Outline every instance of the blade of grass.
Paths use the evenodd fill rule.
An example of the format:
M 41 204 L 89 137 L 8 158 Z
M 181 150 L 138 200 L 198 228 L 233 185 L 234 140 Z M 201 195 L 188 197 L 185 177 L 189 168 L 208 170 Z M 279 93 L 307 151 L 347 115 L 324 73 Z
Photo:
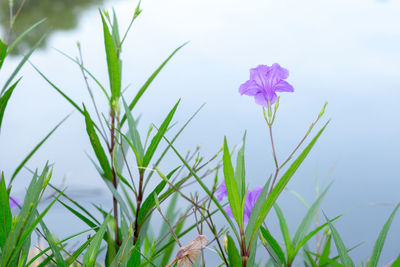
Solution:
M 354 263 L 348 254 L 344 244 L 339 234 L 333 225 L 330 221 L 326 216 L 324 213 L 324 215 L 327 221 L 333 237 L 339 256 L 342 263 L 344 265 L 347 267 L 355 267 Z
M 19 79 L 9 88 L 5 92 L 0 98 L 0 133 L 1 131 L 2 122 L 5 110 L 8 102 L 14 90 L 18 83 L 19 83 L 20 79 Z
M 181 48 L 185 46 L 188 42 L 185 43 L 174 50 L 169 56 L 157 69 L 147 80 L 143 86 L 142 86 L 138 92 L 135 97 L 129 105 L 129 109 L 132 110 L 135 106 L 141 97 L 155 78 L 168 62 Z M 121 121 L 121 128 L 124 123 L 126 119 L 127 119 L 125 115 L 124 115 Z
M 400 206 L 400 202 L 395 208 L 386 222 L 383 227 L 375 243 L 372 253 L 369 263 L 368 267 L 377 267 L 378 265 L 379 260 L 385 241 L 390 227 L 392 223 L 394 217 L 396 213 Z

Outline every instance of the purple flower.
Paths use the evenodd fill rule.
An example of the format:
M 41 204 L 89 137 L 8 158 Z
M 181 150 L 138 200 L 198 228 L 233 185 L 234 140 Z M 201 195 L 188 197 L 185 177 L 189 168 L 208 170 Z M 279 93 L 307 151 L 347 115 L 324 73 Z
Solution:
M 248 192 L 246 196 L 245 202 L 244 213 L 244 220 L 245 222 L 249 220 L 250 218 L 251 213 L 263 188 L 261 187 L 257 187 L 250 191 Z
M 21 205 L 21 201 L 12 197 L 9 197 L 9 201 L 10 209 L 11 209 L 18 206 L 19 205 Z
M 250 79 L 241 85 L 238 92 L 242 95 L 254 96 L 256 104 L 266 107 L 268 106 L 268 102 L 271 105 L 275 103 L 277 99 L 276 92 L 294 92 L 293 86 L 284 80 L 289 77 L 289 71 L 278 64 L 274 63 L 271 67 L 266 65 L 259 65 L 258 67 L 250 69 Z
M 222 200 L 226 195 L 227 197 L 226 185 L 224 180 L 219 187 L 220 188 L 216 191 L 217 195 L 217 199 L 218 201 L 222 201 Z
M 251 213 L 263 188 L 261 187 L 257 187 L 252 190 L 253 191 L 248 191 L 245 199 L 244 216 L 244 221 L 247 222 L 250 218 Z M 217 198 L 220 202 L 226 195 L 227 197 L 226 185 L 224 181 L 223 181 L 217 191 L 218 195 L 217 194 Z M 230 207 L 230 206 L 226 206 L 228 207 L 225 207 L 225 211 L 232 219 L 233 217 L 232 211 Z

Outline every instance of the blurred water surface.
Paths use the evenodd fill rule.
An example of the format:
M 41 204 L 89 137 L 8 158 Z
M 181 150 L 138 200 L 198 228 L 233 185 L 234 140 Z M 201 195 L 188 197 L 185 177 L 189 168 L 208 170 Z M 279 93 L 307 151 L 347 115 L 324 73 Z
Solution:
M 383 224 L 399 198 L 400 181 L 398 171 L 400 95 L 400 16 L 400 1 L 337 0 L 333 1 L 303 0 L 237 1 L 155 0 L 143 2 L 143 13 L 134 25 L 123 50 L 123 68 L 124 86 L 130 85 L 125 97 L 129 99 L 174 48 L 187 41 L 191 42 L 176 55 L 151 86 L 134 112 L 136 116 L 142 113 L 141 126 L 145 131 L 150 123 L 159 123 L 178 98 L 183 98 L 175 120 L 182 124 L 203 102 L 207 104 L 183 134 L 177 144 L 182 153 L 201 144 L 203 154 L 209 157 L 221 147 L 224 134 L 231 145 L 240 144 L 243 133 L 247 129 L 246 174 L 251 187 L 262 184 L 274 168 L 266 130 L 260 107 L 255 105 L 253 98 L 238 95 L 238 86 L 249 78 L 249 68 L 262 64 L 279 63 L 290 70 L 289 82 L 295 87 L 295 94 L 283 94 L 275 127 L 275 136 L 279 159 L 283 160 L 295 146 L 316 116 L 325 101 L 329 102 L 325 118 L 332 120 L 326 131 L 289 185 L 311 202 L 315 196 L 316 178 L 333 184 L 323 204 L 323 209 L 329 217 L 345 214 L 337 223 L 337 227 L 348 247 L 365 242 L 351 254 L 358 260 L 366 259 Z M 85 64 L 104 84 L 108 84 L 100 20 L 97 7 L 114 8 L 119 16 L 121 29 L 126 28 L 137 4 L 132 1 L 76 1 L 56 13 L 47 1 L 36 0 L 21 12 L 21 28 L 36 20 L 48 17 L 44 27 L 53 29 L 47 38 L 45 49 L 38 50 L 30 60 L 79 104 L 90 100 L 78 67 L 52 48 L 56 48 L 76 57 L 76 41 L 81 42 Z M 16 165 L 45 134 L 73 108 L 28 65 L 22 70 L 23 78 L 7 109 L 0 140 L 0 161 L 6 175 L 11 175 Z M 43 166 L 47 160 L 56 164 L 53 183 L 60 184 L 64 181 L 71 190 L 84 189 L 79 195 L 84 201 L 108 204 L 110 196 L 84 152 L 92 153 L 82 117 L 76 111 L 27 165 L 31 168 Z M 292 231 L 306 210 L 295 197 L 287 192 L 279 200 Z M 59 207 L 47 220 L 58 226 L 55 230 L 61 236 L 83 227 Z M 382 255 L 382 265 L 397 256 L 400 231 L 400 218 L 395 218 Z M 18 178 L 13 191 L 21 198 L 30 175 L 26 170 Z M 177 165 L 176 157 L 171 153 L 162 167 L 166 172 Z M 1 5 L 1 24 L 6 25 L 5 1 Z M 104 112 L 108 109 L 98 89 L 96 95 Z M 10 73 L 20 57 L 16 56 L 7 62 Z M 102 194 L 86 196 L 86 191 L 101 190 Z M 63 223 L 59 221 L 60 213 L 64 215 Z

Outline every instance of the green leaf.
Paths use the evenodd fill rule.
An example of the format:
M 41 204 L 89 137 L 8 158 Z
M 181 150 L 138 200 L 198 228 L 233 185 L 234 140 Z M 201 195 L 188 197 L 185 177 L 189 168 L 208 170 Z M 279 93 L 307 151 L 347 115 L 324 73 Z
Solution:
M 1 176 L 0 187 L 0 240 L 0 247 L 2 251 L 4 250 L 4 246 L 8 237 L 10 230 L 11 230 L 12 216 L 9 203 L 9 196 L 6 188 L 4 175 L 2 172 Z
M 279 266 L 286 266 L 285 254 L 284 253 L 282 249 L 279 245 L 279 244 L 265 228 L 261 226 L 260 231 L 262 236 L 265 240 L 266 244 L 263 245 L 267 248 L 268 253 L 272 253 L 271 257 L 278 261 Z
M 258 217 L 255 224 L 252 237 L 250 243 L 250 244 L 255 237 L 255 233 L 260 227 L 264 221 L 270 210 L 277 199 L 299 167 L 304 160 L 307 156 L 326 127 L 329 122 L 329 120 L 317 134 L 302 152 L 292 164 L 282 177 L 280 179 L 269 195 L 267 199 L 263 204 Z
M 129 106 L 129 109 L 132 110 L 135 106 L 141 97 L 155 78 L 168 62 L 179 50 L 187 44 L 187 42 L 185 43 L 174 50 L 169 56 L 157 69 L 147 80 L 143 86 L 140 89 L 133 100 L 132 101 Z M 121 121 L 121 126 L 122 126 L 127 118 L 126 115 L 124 115 Z
M 11 52 L 18 43 L 30 32 L 46 20 L 47 19 L 41 19 L 41 20 L 37 22 L 24 31 L 23 33 L 19 35 L 16 39 L 10 46 L 7 52 L 7 55 L 11 53 Z
M 46 36 L 42 36 L 37 43 L 33 46 L 31 48 L 28 53 L 24 55 L 24 56 L 15 69 L 4 84 L 0 94 L 4 92 L 9 85 L 13 80 L 23 66 L 28 60 L 29 58 L 37 47 L 38 47 L 45 37 Z M 10 49 L 9 50 L 10 52 Z
M 244 154 L 245 144 L 246 132 L 243 137 L 243 143 L 241 148 L 238 153 L 237 157 L 237 161 L 235 175 L 236 181 L 238 186 L 238 190 L 240 194 L 240 198 L 242 201 L 245 197 L 246 193 L 245 171 L 245 165 Z
M 42 78 L 62 96 L 76 109 L 83 115 L 85 116 L 85 114 L 83 110 L 70 98 L 60 89 L 47 78 L 36 66 L 31 63 L 30 63 L 33 68 L 37 71 Z
M 123 102 L 125 110 L 125 114 L 127 115 L 128 121 L 129 132 L 131 139 L 132 140 L 135 154 L 138 165 L 141 166 L 143 159 L 144 155 L 144 151 L 142 143 L 140 137 L 140 135 L 137 129 L 137 125 L 131 113 L 127 104 L 123 98 Z
M 241 258 L 239 253 L 237 249 L 234 241 L 231 236 L 227 235 L 228 241 L 228 247 L 227 245 L 228 253 L 228 257 L 230 265 L 230 266 L 234 267 L 238 266 L 242 266 Z
M 146 152 L 145 153 L 143 161 L 143 167 L 147 167 L 151 160 L 162 138 L 166 132 L 171 121 L 180 102 L 180 99 L 171 110 L 163 122 L 155 136 L 153 138 Z
M 285 219 L 283 214 L 281 210 L 277 204 L 274 204 L 274 208 L 277 215 L 279 221 L 280 227 L 284 241 L 286 248 L 286 249 L 288 256 L 288 261 L 291 262 L 290 255 L 292 255 L 293 249 L 291 240 L 288 227 Z
M 325 227 L 329 224 L 328 223 L 324 223 L 316 228 L 305 236 L 296 246 L 294 250 L 293 257 L 296 255 L 300 248 L 304 246 L 310 239 Z M 341 217 L 339 216 L 338 216 L 331 220 L 331 223 Z
M 400 206 L 400 202 L 395 208 L 386 222 L 383 227 L 375 243 L 370 260 L 368 267 L 374 267 L 378 266 L 379 259 L 386 239 L 388 231 L 395 215 Z
M 320 258 L 320 263 L 321 265 L 327 263 L 327 261 L 329 258 L 330 253 L 331 243 L 332 236 L 330 235 L 329 234 L 325 242 L 325 245 Z
M 6 56 L 7 49 L 7 45 L 1 40 L 0 41 L 0 70 L 4 62 L 4 60 Z
M 85 107 L 84 106 L 84 111 L 86 127 L 87 133 L 89 137 L 92 147 L 95 153 L 97 158 L 104 173 L 104 177 L 112 182 L 113 178 L 112 171 L 110 165 L 110 164 L 101 144 L 94 127 L 94 124 L 90 116 Z
M 182 156 L 176 149 L 168 139 L 164 136 L 164 138 L 168 144 L 172 149 L 187 169 L 204 191 L 212 200 L 217 207 L 218 209 L 223 215 L 233 231 L 237 239 L 239 240 L 239 236 L 238 231 L 237 231 L 233 222 L 225 211 L 223 207 L 215 197 L 213 193 L 207 187 L 202 180 L 196 173 Z
M 53 235 L 52 235 L 47 227 L 43 221 L 40 221 L 41 226 L 43 230 L 45 238 L 49 245 L 55 257 L 56 262 L 58 267 L 65 267 L 68 265 L 67 264 L 64 260 L 61 254 L 61 251 Z
M 157 197 L 158 196 L 164 188 L 167 183 L 167 182 L 171 177 L 179 168 L 180 167 L 176 168 L 172 171 L 165 177 L 157 168 L 157 170 L 159 174 L 163 179 L 147 197 L 144 201 L 142 206 L 139 212 L 138 218 L 138 222 L 139 226 L 141 226 L 149 212 L 151 210 L 155 207 L 155 200 L 154 195 L 155 193 Z
M 395 260 L 391 266 L 392 267 L 400 267 L 400 255 L 399 255 L 396 260 Z
M 12 85 L 0 98 L 0 129 L 1 131 L 1 127 L 4 114 L 7 104 L 13 92 L 13 91 L 18 83 L 19 83 L 20 79 Z
M 310 226 L 320 206 L 322 201 L 331 185 L 329 185 L 323 192 L 323 193 L 319 195 L 317 199 L 308 210 L 307 214 L 306 215 L 303 219 L 298 228 L 294 236 L 293 241 L 293 247 L 296 247 L 299 242 L 305 237 Z
M 109 29 L 105 20 L 102 13 L 100 13 L 102 21 L 103 27 L 104 37 L 104 41 L 106 53 L 107 62 L 111 93 L 111 101 L 116 101 L 120 98 L 121 84 L 121 76 L 120 72 L 119 61 L 116 48 L 111 35 Z
M 244 218 L 243 215 L 243 210 L 241 198 L 239 194 L 238 187 L 236 180 L 235 180 L 233 168 L 229 151 L 227 143 L 226 137 L 224 138 L 223 161 L 223 169 L 226 187 L 228 199 L 232 213 L 239 226 L 242 226 Z
M 328 219 L 326 216 L 327 215 L 324 215 L 328 223 L 330 229 L 332 233 L 333 238 L 342 264 L 346 266 L 347 267 L 355 267 L 354 263 L 348 254 L 344 244 L 339 234 L 333 225 Z
M 88 267 L 94 267 L 96 262 L 97 257 L 100 248 L 101 242 L 105 233 L 107 225 L 109 220 L 109 216 L 107 216 L 97 232 L 96 233 L 93 240 L 89 246 L 84 256 L 83 261 L 83 266 Z
M 118 251 L 113 261 L 110 266 L 111 267 L 120 267 L 127 266 L 127 262 L 126 261 L 130 258 L 128 258 L 131 254 L 135 247 L 133 244 L 133 237 L 132 235 L 127 238 L 124 241 Z

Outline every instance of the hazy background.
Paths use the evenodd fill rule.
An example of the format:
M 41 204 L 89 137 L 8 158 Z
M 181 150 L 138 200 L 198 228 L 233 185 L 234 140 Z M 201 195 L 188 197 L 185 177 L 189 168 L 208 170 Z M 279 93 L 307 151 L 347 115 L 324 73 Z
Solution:
M 277 62 L 290 70 L 289 82 L 295 87 L 295 94 L 283 93 L 275 128 L 275 136 L 279 159 L 283 160 L 295 146 L 319 112 L 324 102 L 328 101 L 325 119 L 332 118 L 332 122 L 289 185 L 311 202 L 315 196 L 315 179 L 334 181 L 322 208 L 330 217 L 345 214 L 336 224 L 348 247 L 365 242 L 351 253 L 357 261 L 366 259 L 383 224 L 399 198 L 399 152 L 400 42 L 400 1 L 351 0 L 320 1 L 316 0 L 254 0 L 250 1 L 222 0 L 145 0 L 142 4 L 143 10 L 127 40 L 122 54 L 124 85 L 131 84 L 126 97 L 131 98 L 148 77 L 175 48 L 186 41 L 191 41 L 170 62 L 150 87 L 135 111 L 135 115 L 143 114 L 141 121 L 142 129 L 146 130 L 150 123 L 159 123 L 178 98 L 183 98 L 175 119 L 182 124 L 203 102 L 207 104 L 177 142 L 182 153 L 201 144 L 203 154 L 209 157 L 221 147 L 224 134 L 228 137 L 230 146 L 240 143 L 243 133 L 247 129 L 247 148 L 246 152 L 247 180 L 252 186 L 262 185 L 273 170 L 273 163 L 265 125 L 260 107 L 254 104 L 253 98 L 238 95 L 238 87 L 249 78 L 249 67 Z M 80 41 L 86 66 L 104 83 L 108 85 L 101 24 L 97 8 L 115 9 L 119 17 L 121 32 L 125 30 L 134 11 L 136 1 L 112 1 L 28 0 L 20 18 L 21 22 L 18 31 L 44 17 L 49 17 L 39 31 L 50 33 L 41 50 L 34 53 L 31 61 L 78 103 L 90 101 L 78 67 L 52 48 L 57 48 L 75 57 L 77 53 L 76 42 Z M 40 77 L 30 66 L 26 65 L 21 73 L 23 77 L 7 108 L 0 140 L 0 167 L 9 177 L 17 165 L 39 140 L 73 108 Z M 41 168 L 47 160 L 55 164 L 54 184 L 61 184 L 64 179 L 73 195 L 84 201 L 108 204 L 110 196 L 84 152 L 92 153 L 82 116 L 75 111 L 28 164 L 30 168 Z M 83 226 L 61 208 L 56 208 L 47 218 L 57 233 L 65 235 Z M 301 203 L 291 194 L 285 192 L 279 200 L 293 232 L 305 210 Z M 382 254 L 383 264 L 398 256 L 400 231 L 400 218 L 395 218 Z M 31 176 L 26 170 L 19 175 L 13 193 L 18 197 L 23 197 L 25 184 Z M 21 57 L 17 55 L 6 62 L 5 71 L 0 78 L 2 83 Z M 7 1 L 2 1 L 0 23 L 7 28 Z M 167 162 L 163 167 L 165 172 L 175 167 L 176 158 L 171 152 Z M 95 90 L 104 112 L 108 109 L 99 90 Z M 31 47 L 39 37 L 31 36 L 24 47 Z

